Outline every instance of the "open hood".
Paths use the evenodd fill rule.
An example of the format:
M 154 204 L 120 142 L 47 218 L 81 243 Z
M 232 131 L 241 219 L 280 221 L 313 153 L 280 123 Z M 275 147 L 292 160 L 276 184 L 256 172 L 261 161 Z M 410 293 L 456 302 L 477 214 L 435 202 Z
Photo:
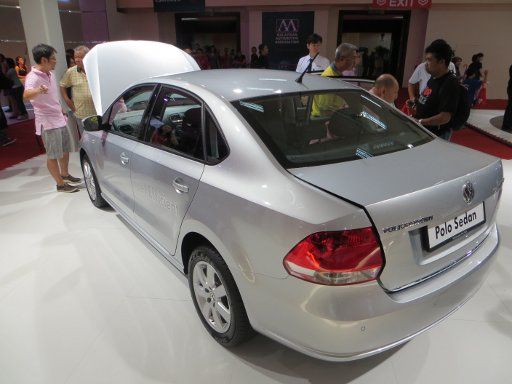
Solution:
M 125 40 L 98 44 L 88 52 L 84 59 L 84 64 L 90 89 L 97 114 L 102 115 L 121 93 L 134 83 L 151 77 L 181 73 L 200 70 L 196 62 L 190 55 L 173 45 L 151 41 L 135 41 Z

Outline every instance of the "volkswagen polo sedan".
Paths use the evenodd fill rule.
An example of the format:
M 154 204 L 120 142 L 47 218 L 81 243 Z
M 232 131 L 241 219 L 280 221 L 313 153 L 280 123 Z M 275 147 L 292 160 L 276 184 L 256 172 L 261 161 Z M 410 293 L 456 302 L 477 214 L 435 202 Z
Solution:
M 154 247 L 188 277 L 191 295 L 200 320 L 212 337 L 227 348 L 248 340 L 256 331 L 301 352 L 324 360 L 341 361 L 366 357 L 399 345 L 436 324 L 469 300 L 479 288 L 493 262 L 499 239 L 496 216 L 503 180 L 501 160 L 439 139 L 409 118 L 362 89 L 339 80 L 307 75 L 298 83 L 294 72 L 263 70 L 200 70 L 191 57 L 173 46 L 147 42 L 122 42 L 97 45 L 86 57 L 85 66 L 98 115 L 86 119 L 80 158 L 91 202 L 99 207 L 109 204 Z M 157 50 L 162 62 L 147 62 Z M 120 57 L 129 57 L 130 65 L 119 67 Z

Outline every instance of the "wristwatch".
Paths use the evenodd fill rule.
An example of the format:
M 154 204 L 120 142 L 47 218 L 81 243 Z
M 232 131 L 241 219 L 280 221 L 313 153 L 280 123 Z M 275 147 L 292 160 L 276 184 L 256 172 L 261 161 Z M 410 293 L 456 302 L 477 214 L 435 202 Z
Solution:
M 418 123 L 421 125 L 423 125 L 422 119 L 418 119 Z

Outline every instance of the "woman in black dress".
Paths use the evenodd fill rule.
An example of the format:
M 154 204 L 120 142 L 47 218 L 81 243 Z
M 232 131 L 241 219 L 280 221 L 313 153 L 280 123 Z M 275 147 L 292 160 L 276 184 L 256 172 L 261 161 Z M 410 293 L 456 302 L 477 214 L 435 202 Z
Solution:
M 509 68 L 509 80 L 507 88 L 508 102 L 503 121 L 502 129 L 506 131 L 511 132 L 512 130 L 512 64 Z

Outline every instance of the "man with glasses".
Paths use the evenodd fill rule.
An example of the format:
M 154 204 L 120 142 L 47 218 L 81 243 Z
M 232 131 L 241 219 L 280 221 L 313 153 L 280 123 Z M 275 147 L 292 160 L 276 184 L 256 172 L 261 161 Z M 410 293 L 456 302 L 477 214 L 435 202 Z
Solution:
M 342 72 L 349 69 L 353 68 L 357 58 L 357 52 L 358 48 L 355 45 L 347 43 L 342 43 L 337 48 L 335 54 L 335 59 L 324 71 L 321 75 L 323 77 L 343 77 Z M 311 116 L 316 117 L 323 117 L 330 116 L 335 111 L 345 106 L 346 104 L 345 100 L 338 95 L 333 93 L 327 93 L 325 94 L 315 96 L 312 103 Z
M 36 64 L 27 75 L 25 83 L 24 99 L 29 100 L 34 107 L 36 134 L 42 136 L 47 155 L 47 167 L 56 184 L 56 192 L 75 192 L 79 189 L 75 186 L 81 183 L 81 179 L 70 175 L 68 171 L 69 155 L 71 148 L 71 141 L 59 100 L 59 92 L 54 72 L 57 61 L 56 56 L 56 50 L 51 46 L 44 44 L 39 44 L 32 49 L 33 58 Z
M 96 115 L 96 113 L 91 93 L 90 92 L 83 62 L 85 55 L 89 52 L 89 48 L 85 46 L 79 46 L 74 49 L 74 60 L 76 65 L 68 69 L 65 73 L 60 82 L 60 91 L 62 97 L 76 119 L 80 134 L 83 134 L 83 126 L 82 119 L 87 117 Z M 71 98 L 68 96 L 67 89 L 71 87 Z

